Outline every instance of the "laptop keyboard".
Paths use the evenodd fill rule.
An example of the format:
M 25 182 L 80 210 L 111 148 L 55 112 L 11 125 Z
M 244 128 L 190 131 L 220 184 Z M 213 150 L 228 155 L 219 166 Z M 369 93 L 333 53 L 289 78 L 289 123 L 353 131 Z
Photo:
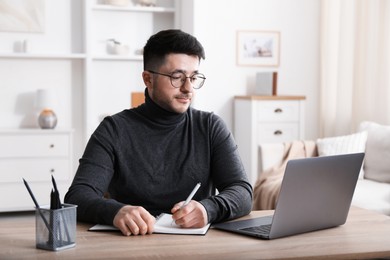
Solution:
M 271 225 L 272 224 L 267 224 L 269 225 L 263 225 L 251 227 L 241 229 L 241 230 L 250 232 L 258 234 L 263 234 L 268 235 L 270 231 Z

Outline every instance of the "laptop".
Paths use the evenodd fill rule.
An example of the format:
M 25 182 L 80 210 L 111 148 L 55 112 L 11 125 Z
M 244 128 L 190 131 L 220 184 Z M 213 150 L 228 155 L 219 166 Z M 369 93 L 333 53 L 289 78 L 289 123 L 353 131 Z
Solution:
M 348 154 L 318 157 L 291 160 L 287 163 L 276 207 L 273 215 L 245 220 L 227 222 L 214 224 L 213 227 L 218 229 L 255 237 L 263 239 L 272 239 L 294 235 L 302 233 L 334 227 L 343 225 L 346 221 L 355 188 L 364 157 L 364 153 L 357 153 L 355 154 Z

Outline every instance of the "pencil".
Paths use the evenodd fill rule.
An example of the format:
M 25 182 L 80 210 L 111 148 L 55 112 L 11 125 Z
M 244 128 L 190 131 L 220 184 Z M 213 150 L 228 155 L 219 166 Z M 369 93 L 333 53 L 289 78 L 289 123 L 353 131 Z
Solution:
M 23 179 L 24 183 L 38 211 L 41 217 L 51 236 L 52 237 L 55 239 L 55 237 L 52 230 L 49 225 L 49 224 L 41 211 L 39 205 L 37 201 L 28 184 L 24 178 Z

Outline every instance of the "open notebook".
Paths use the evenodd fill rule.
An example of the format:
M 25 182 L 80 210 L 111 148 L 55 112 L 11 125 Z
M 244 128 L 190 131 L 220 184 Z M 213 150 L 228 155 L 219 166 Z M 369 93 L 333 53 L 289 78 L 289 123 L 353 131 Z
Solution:
M 162 213 L 156 218 L 156 222 L 154 226 L 154 232 L 152 233 L 171 234 L 182 234 L 201 235 L 205 235 L 210 227 L 210 223 L 202 228 L 181 228 L 180 226 L 176 225 L 172 219 L 172 215 L 170 214 Z M 97 224 L 89 229 L 89 231 L 111 231 L 120 230 L 113 226 Z

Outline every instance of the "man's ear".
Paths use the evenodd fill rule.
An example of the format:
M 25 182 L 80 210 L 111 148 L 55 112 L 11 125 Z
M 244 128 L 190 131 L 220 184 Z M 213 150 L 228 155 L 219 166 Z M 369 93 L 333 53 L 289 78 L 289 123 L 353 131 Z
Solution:
M 142 77 L 145 85 L 146 87 L 150 87 L 152 84 L 152 77 L 151 73 L 147 72 L 148 71 L 143 71 L 142 73 Z

